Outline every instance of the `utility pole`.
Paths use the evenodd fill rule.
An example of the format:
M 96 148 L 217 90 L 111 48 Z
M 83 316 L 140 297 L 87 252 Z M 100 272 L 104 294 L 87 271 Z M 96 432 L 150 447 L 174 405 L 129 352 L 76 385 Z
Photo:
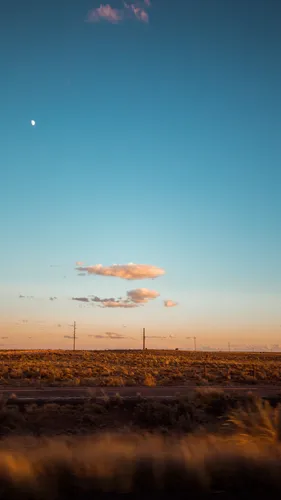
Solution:
M 73 351 L 75 351 L 76 347 L 76 321 L 74 321 L 73 328 Z
M 143 350 L 145 350 L 146 335 L 146 332 L 144 327 L 143 329 Z

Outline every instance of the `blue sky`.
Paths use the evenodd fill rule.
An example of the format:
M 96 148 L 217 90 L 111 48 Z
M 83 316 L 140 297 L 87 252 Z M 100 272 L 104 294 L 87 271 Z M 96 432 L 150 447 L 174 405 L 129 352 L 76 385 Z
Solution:
M 230 337 L 233 342 L 277 342 L 280 335 L 281 315 L 281 195 L 281 3 L 276 0 L 152 0 L 133 4 L 138 12 L 116 0 L 112 0 L 110 15 L 118 12 L 118 23 L 109 22 L 96 0 L 84 0 L 67 2 L 20 0 L 11 3 L 6 0 L 3 5 L 0 26 L 1 80 L 0 87 L 1 180 L 0 187 L 1 232 L 0 261 L 1 284 L 0 289 L 1 334 L 10 337 L 3 343 L 24 347 L 28 342 L 35 347 L 67 346 L 68 325 L 76 318 L 82 347 L 134 347 L 142 327 L 146 326 L 153 336 L 162 335 L 167 339 L 152 339 L 152 347 L 187 346 L 185 337 L 195 332 L 201 345 L 225 345 Z M 78 277 L 75 264 L 79 260 L 87 266 L 136 263 L 156 266 L 166 271 L 159 278 L 129 281 L 114 277 L 87 275 Z M 127 291 L 142 288 L 158 291 L 161 296 L 135 308 L 103 308 L 71 301 L 72 297 L 126 297 Z M 119 332 L 125 339 L 103 340 L 88 338 L 89 332 L 99 335 L 107 331 Z M 178 302 L 176 307 L 164 308 L 163 301 L 168 299 Z M 19 299 L 19 294 L 35 297 Z M 149 17 L 140 19 L 140 11 Z

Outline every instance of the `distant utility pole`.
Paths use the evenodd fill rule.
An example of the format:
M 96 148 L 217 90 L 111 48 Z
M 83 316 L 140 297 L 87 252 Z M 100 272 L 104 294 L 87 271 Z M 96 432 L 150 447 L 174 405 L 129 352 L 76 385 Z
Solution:
M 194 351 L 198 350 L 197 349 L 196 338 L 195 336 L 193 337 L 188 337 L 185 339 L 193 339 L 194 341 Z
M 73 328 L 73 351 L 75 351 L 76 347 L 76 321 L 74 321 Z
M 144 327 L 143 329 L 143 350 L 145 350 L 146 336 L 146 332 Z

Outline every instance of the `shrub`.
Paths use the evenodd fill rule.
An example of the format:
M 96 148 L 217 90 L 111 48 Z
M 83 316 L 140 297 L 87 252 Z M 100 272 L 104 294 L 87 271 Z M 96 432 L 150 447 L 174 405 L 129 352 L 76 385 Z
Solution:
M 231 412 L 229 419 L 229 423 L 233 425 L 238 436 L 247 440 L 251 437 L 273 442 L 281 440 L 281 407 L 279 404 L 275 409 L 270 405 L 268 401 L 264 401 L 254 398 L 245 408 L 239 408 Z
M 149 373 L 147 373 L 144 378 L 143 384 L 146 386 L 151 387 L 155 386 L 156 385 L 156 381 L 153 375 Z

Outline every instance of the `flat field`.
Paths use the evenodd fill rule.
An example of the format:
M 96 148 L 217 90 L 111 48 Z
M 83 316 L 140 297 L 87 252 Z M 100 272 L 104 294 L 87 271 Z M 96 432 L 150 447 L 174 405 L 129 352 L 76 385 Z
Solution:
M 146 386 L 150 387 L 157 386 L 202 385 L 235 385 L 240 384 L 281 385 L 281 353 L 233 353 L 217 352 L 213 353 L 182 351 L 79 351 L 26 350 L 28 351 L 0 351 L 0 385 L 5 386 L 76 386 L 99 387 Z

